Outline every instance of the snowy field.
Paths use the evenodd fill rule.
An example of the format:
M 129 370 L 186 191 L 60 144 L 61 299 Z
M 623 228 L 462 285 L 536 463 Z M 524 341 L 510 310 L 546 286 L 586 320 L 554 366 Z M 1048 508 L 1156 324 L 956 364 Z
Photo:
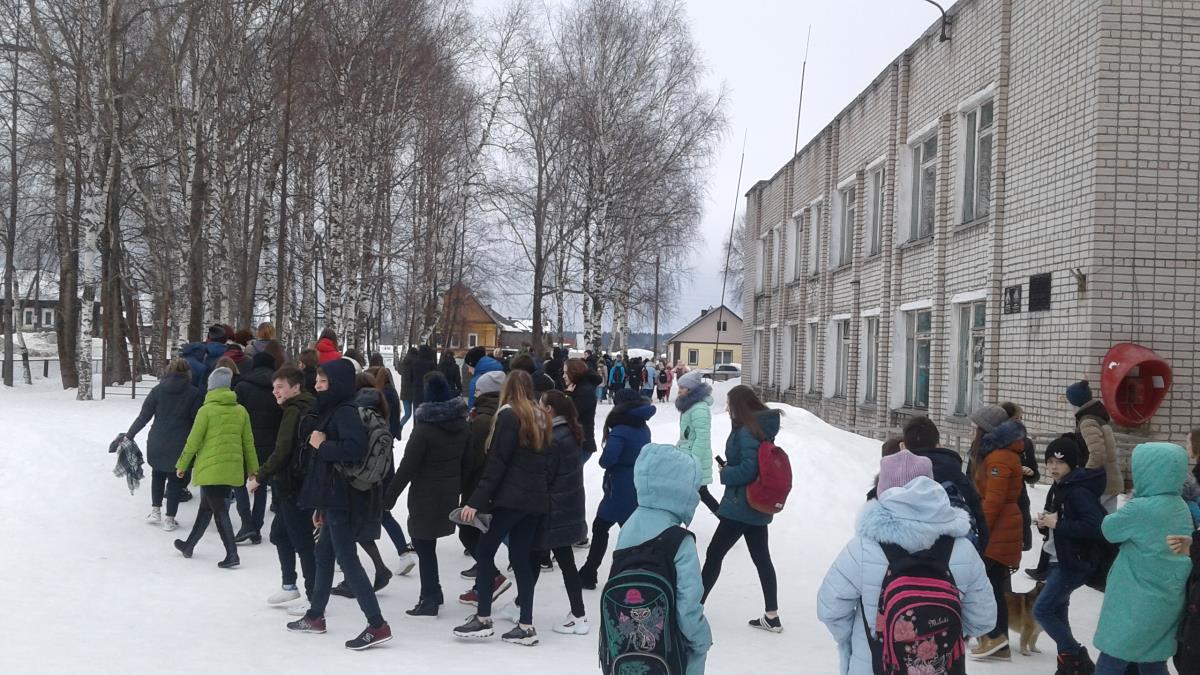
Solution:
M 451 599 L 469 586 L 457 573 L 470 565 L 455 537 L 442 539 L 439 551 L 443 586 L 450 601 L 437 619 L 407 617 L 418 595 L 417 577 L 395 577 L 379 598 L 395 637 L 389 644 L 361 655 L 341 646 L 366 625 L 353 600 L 332 597 L 327 613 L 329 634 L 313 636 L 286 633 L 287 613 L 265 605 L 265 598 L 280 587 L 277 558 L 271 545 L 240 546 L 241 568 L 227 572 L 214 566 L 223 554 L 215 529 L 208 532 L 191 560 L 183 559 L 170 543 L 190 528 L 197 500 L 180 505 L 180 532 L 166 533 L 142 522 L 150 507 L 148 482 L 133 496 L 111 472 L 116 457 L 107 453 L 108 443 L 136 417 L 141 398 L 77 403 L 53 381 L 41 381 L 32 388 L 0 389 L 0 427 L 9 441 L 0 456 L 0 574 L 5 608 L 0 615 L 0 673 L 201 673 L 251 671 L 266 673 L 323 673 L 346 669 L 356 673 L 583 673 L 596 671 L 596 636 L 565 636 L 552 632 L 549 625 L 567 612 L 567 598 L 555 573 L 545 574 L 537 588 L 535 620 L 542 644 L 530 650 L 493 639 L 470 644 L 453 638 L 450 630 L 472 611 Z M 776 635 L 747 628 L 746 621 L 761 614 L 762 598 L 755 573 L 743 543 L 732 551 L 706 608 L 716 641 L 708 659 L 708 673 L 836 673 L 836 645 L 815 617 L 815 596 L 826 569 L 852 534 L 855 518 L 877 469 L 879 443 L 833 428 L 806 411 L 780 405 L 786 412 L 778 444 L 791 454 L 796 485 L 788 506 L 771 527 L 771 549 L 779 577 L 780 609 L 786 632 Z M 1054 672 L 1054 644 L 1045 634 L 1038 640 L 1043 653 L 1027 657 L 1014 653 L 1013 664 L 970 664 L 969 673 Z M 1077 637 L 1090 647 L 1102 596 L 1086 587 L 1075 594 L 1071 615 Z M 650 424 L 655 442 L 675 442 L 679 415 L 672 404 L 660 404 Z M 732 383 L 719 383 L 713 423 L 714 447 L 721 454 L 730 426 L 722 395 Z M 715 528 L 716 518 L 701 511 L 693 524 L 702 553 Z M 590 514 L 600 497 L 601 472 L 593 461 L 587 475 Z M 1037 486 L 1031 493 L 1035 513 L 1044 501 L 1046 486 Z M 1013 578 L 1017 591 L 1033 585 L 1020 573 Z M 592 615 L 599 591 L 584 591 Z M 386 560 L 396 564 L 389 542 L 380 542 Z M 395 514 L 404 523 L 403 498 Z M 1037 562 L 1031 551 L 1024 566 Z

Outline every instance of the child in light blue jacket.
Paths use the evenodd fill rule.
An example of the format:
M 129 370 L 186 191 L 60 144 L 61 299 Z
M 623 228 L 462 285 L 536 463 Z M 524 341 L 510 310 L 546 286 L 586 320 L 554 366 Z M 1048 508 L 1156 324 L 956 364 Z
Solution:
M 699 502 L 700 470 L 693 458 L 670 445 L 648 444 L 642 448 L 634 467 L 634 482 L 638 497 L 638 507 L 621 528 L 616 547 L 622 549 L 637 546 L 656 537 L 669 527 L 690 523 Z M 696 544 L 692 537 L 685 537 L 674 558 L 676 573 L 676 604 L 678 625 L 687 644 L 687 675 L 702 675 L 705 671 L 706 655 L 712 644 L 711 630 L 703 612 L 701 601 L 703 587 Z
M 929 459 L 903 450 L 882 459 L 876 499 L 868 502 L 860 515 L 856 536 L 848 543 L 826 575 L 817 597 L 817 617 L 830 630 L 839 646 L 840 661 L 839 674 L 873 675 L 872 654 L 866 637 L 868 625 L 873 633 L 881 587 L 889 562 L 879 542 L 896 544 L 911 553 L 927 550 L 944 534 L 956 538 L 948 566 L 961 594 L 963 637 L 984 635 L 994 628 L 996 617 L 995 599 L 982 560 L 969 538 L 970 522 L 966 512 L 951 505 L 945 489 L 932 479 L 932 465 Z

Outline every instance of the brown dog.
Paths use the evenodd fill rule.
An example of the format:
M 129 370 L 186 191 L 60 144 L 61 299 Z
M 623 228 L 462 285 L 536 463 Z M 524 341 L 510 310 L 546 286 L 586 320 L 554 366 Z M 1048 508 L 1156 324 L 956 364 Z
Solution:
M 1019 632 L 1019 650 L 1021 654 L 1027 656 L 1034 652 L 1042 652 L 1036 647 L 1037 638 L 1044 631 L 1034 618 L 1034 606 L 1045 584 L 1039 581 L 1029 592 L 1019 593 L 1010 591 L 1006 593 L 1009 618 L 1009 630 Z

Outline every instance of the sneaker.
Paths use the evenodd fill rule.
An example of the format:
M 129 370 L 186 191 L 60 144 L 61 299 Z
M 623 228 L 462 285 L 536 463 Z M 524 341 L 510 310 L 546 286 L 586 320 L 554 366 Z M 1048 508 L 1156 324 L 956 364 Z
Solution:
M 267 600 L 267 603 L 272 606 L 276 606 L 285 605 L 301 597 L 301 595 L 296 586 L 285 586 L 279 591 L 270 596 Z
M 189 489 L 185 488 L 180 491 L 179 502 L 184 503 L 190 501 L 193 497 L 192 493 Z
M 516 602 L 506 604 L 498 609 L 493 611 L 493 618 L 499 618 L 514 624 L 519 624 L 520 609 Z
M 392 639 L 392 634 L 389 625 L 384 622 L 381 626 L 373 628 L 369 626 L 362 631 L 357 637 L 345 643 L 346 648 L 357 651 L 361 651 L 370 648 L 388 641 Z
M 326 623 L 324 618 L 313 618 L 306 615 L 296 621 L 290 622 L 286 625 L 288 631 L 292 632 L 322 634 L 326 632 Z
M 576 617 L 569 613 L 562 622 L 554 624 L 551 629 L 555 632 L 562 634 L 587 635 L 590 631 L 590 625 L 585 617 Z
M 525 646 L 534 646 L 538 644 L 539 640 L 536 631 L 532 626 L 529 628 L 523 628 L 518 625 L 506 633 L 502 635 L 502 641 Z
M 332 595 L 349 598 L 353 599 L 355 597 L 354 592 L 349 586 L 347 582 L 344 579 L 333 587 L 330 592 Z
M 377 593 L 388 585 L 393 575 L 391 571 L 385 568 L 379 570 L 374 578 L 373 589 Z
M 184 540 L 176 539 L 174 542 L 174 547 L 181 552 L 184 558 L 191 558 L 193 553 L 192 549 Z
M 240 560 L 236 554 L 228 554 L 226 558 L 216 564 L 218 568 L 225 569 L 230 569 L 239 566 Z
M 1040 570 L 1037 568 L 1026 568 L 1023 573 L 1029 578 L 1035 581 L 1045 582 L 1046 576 L 1045 572 Z
M 477 615 L 473 615 L 468 618 L 466 623 L 453 629 L 453 633 L 456 637 L 474 639 L 478 639 L 490 637 L 494 635 L 494 628 L 491 620 L 483 621 L 479 619 Z
M 988 636 L 984 636 L 979 639 L 979 644 L 968 653 L 970 657 L 976 659 L 999 660 L 1011 660 L 1011 655 L 1007 636 L 1002 636 L 994 638 Z
M 146 524 L 159 525 L 162 519 L 161 511 L 161 507 L 152 507 L 151 512 L 146 516 L 145 520 Z
M 248 542 L 253 545 L 261 544 L 262 539 L 260 534 L 258 531 L 254 530 L 243 529 L 236 534 L 233 541 L 238 544 Z
M 410 616 L 438 616 L 439 610 L 439 603 L 433 599 L 421 598 L 412 609 L 406 610 L 406 614 Z
M 473 580 L 476 578 L 477 571 L 478 565 L 476 564 L 467 569 L 460 572 L 460 577 L 464 579 Z
M 396 575 L 402 576 L 406 576 L 410 574 L 416 566 L 418 559 L 413 549 L 409 548 L 404 551 L 400 556 L 399 560 L 399 564 L 396 570 Z
M 588 590 L 595 590 L 597 587 L 598 580 L 596 571 L 591 570 L 582 569 L 578 571 L 582 588 Z
M 173 517 L 168 516 L 163 519 L 162 526 L 162 530 L 166 532 L 172 532 L 178 529 L 178 524 L 177 520 Z
M 498 574 L 495 579 L 493 595 L 493 602 L 497 599 L 506 591 L 511 587 L 511 582 L 503 575 Z M 474 588 L 460 595 L 459 598 L 460 603 L 470 605 L 477 605 L 478 601 L 478 597 Z
M 783 629 L 779 617 L 771 618 L 765 615 L 758 619 L 749 620 L 749 626 L 775 633 L 781 633 Z
M 300 617 L 306 615 L 310 607 L 309 603 L 306 601 L 297 604 L 288 606 L 286 611 L 289 616 L 295 616 Z

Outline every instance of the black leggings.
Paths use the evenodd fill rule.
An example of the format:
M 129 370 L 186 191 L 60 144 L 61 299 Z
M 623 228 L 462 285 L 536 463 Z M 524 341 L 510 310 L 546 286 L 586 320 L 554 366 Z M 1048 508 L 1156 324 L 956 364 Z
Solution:
M 532 552 L 533 560 L 533 567 L 532 571 L 535 585 L 540 575 L 541 567 L 540 563 L 542 559 L 552 553 L 560 568 L 570 605 L 572 615 L 577 618 L 581 618 L 587 615 L 583 599 L 581 579 L 575 563 L 573 546 L 556 547 L 549 552 L 543 551 L 536 551 Z
M 595 580 L 600 565 L 606 555 L 609 541 L 609 532 L 616 523 L 603 518 L 597 515 L 593 521 L 592 530 L 592 537 L 588 554 L 581 571 L 584 576 Z
M 765 601 L 765 611 L 774 612 L 778 610 L 776 573 L 770 555 L 768 543 L 768 526 L 764 525 L 756 526 L 720 517 L 718 526 L 708 547 L 702 571 L 702 577 L 704 588 L 703 603 L 707 598 L 720 574 L 724 557 L 744 535 L 753 562 L 757 570 Z
M 508 536 L 509 557 L 517 584 L 517 603 L 520 608 L 520 624 L 532 625 L 534 586 L 533 558 L 532 553 L 533 544 L 544 515 L 502 508 L 495 508 L 488 531 L 482 534 L 476 550 L 477 570 L 476 578 L 477 606 L 477 616 L 490 617 L 491 613 L 495 578 L 497 574 L 494 558 L 501 542 Z
M 987 635 L 991 638 L 1007 637 L 1009 621 L 1006 594 L 1011 588 L 1011 577 L 1009 568 L 1005 565 L 985 557 L 984 559 L 986 572 L 994 593 L 997 609 L 997 617 L 995 629 Z
M 152 470 L 151 485 L 152 506 L 159 509 L 162 505 L 165 492 L 166 502 L 166 515 L 171 518 L 176 516 L 181 493 L 185 486 L 184 479 L 178 478 L 175 471 L 166 471 Z
M 703 504 L 715 515 L 717 514 L 719 507 L 719 502 L 710 492 L 707 485 L 702 485 L 699 489 L 700 498 Z

